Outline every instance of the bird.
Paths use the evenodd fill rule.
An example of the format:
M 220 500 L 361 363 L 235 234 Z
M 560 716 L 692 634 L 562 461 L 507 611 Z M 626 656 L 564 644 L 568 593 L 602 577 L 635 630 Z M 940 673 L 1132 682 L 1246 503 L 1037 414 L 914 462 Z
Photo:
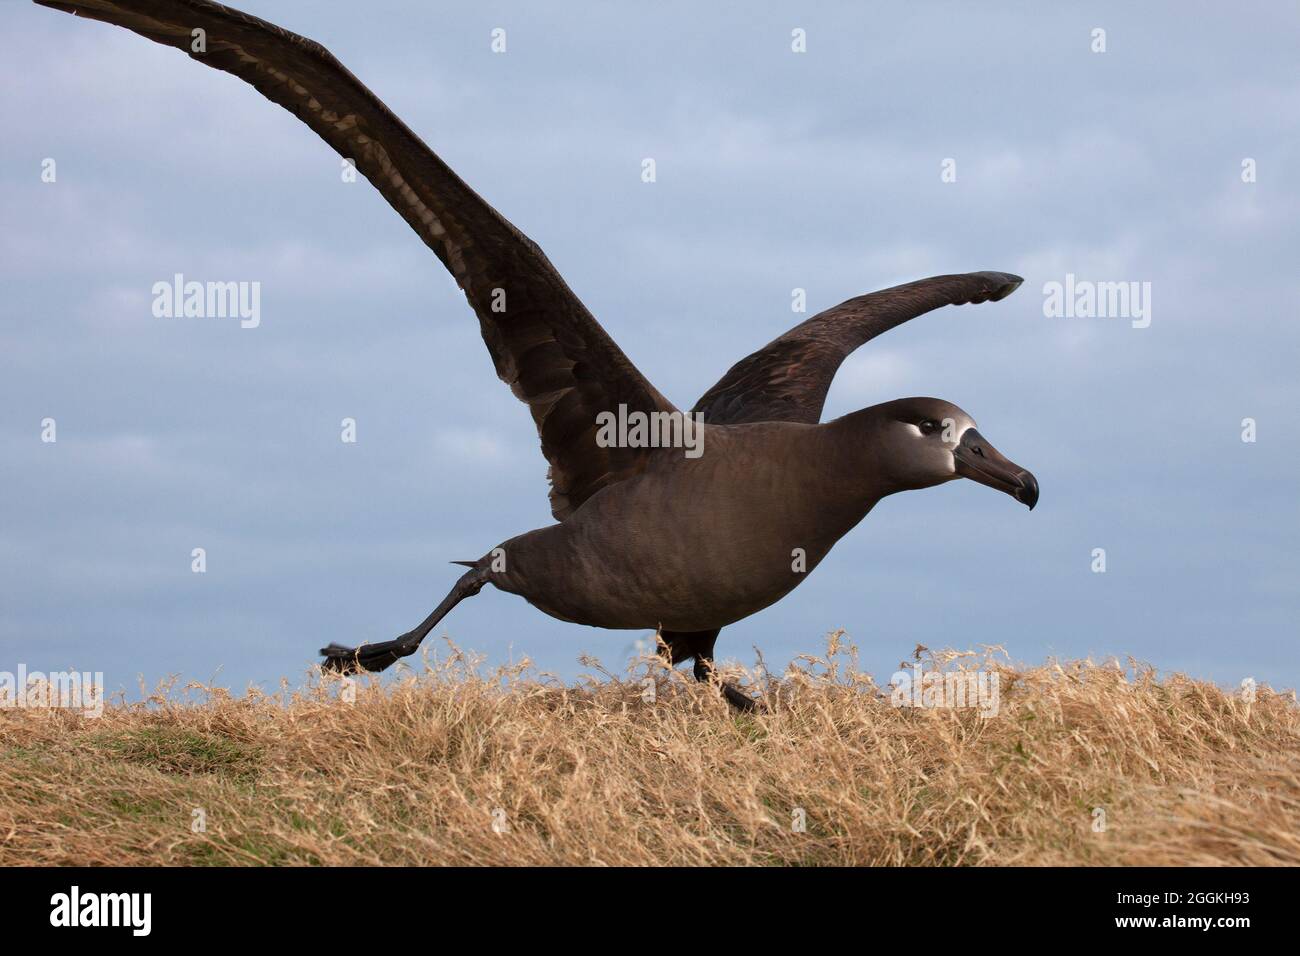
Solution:
M 885 496 L 965 478 L 1001 491 L 1033 510 L 1040 492 L 1034 475 L 997 452 L 958 405 L 929 396 L 898 399 L 821 422 L 827 391 L 845 358 L 873 338 L 913 318 L 945 306 L 1000 301 L 1022 284 L 1020 276 L 990 271 L 934 276 L 850 299 L 809 318 L 733 365 L 688 411 L 682 412 L 648 381 L 572 291 L 541 249 L 476 193 L 323 46 L 259 18 L 208 0 L 34 0 L 44 6 L 117 25 L 242 79 L 302 121 L 367 178 L 451 273 L 475 314 L 497 374 L 530 411 L 548 467 L 549 501 L 555 523 L 506 539 L 475 560 L 453 562 L 468 567 L 422 624 L 390 641 L 322 647 L 323 668 L 341 672 L 380 671 L 417 651 L 425 637 L 456 605 L 490 584 L 561 620 L 600 628 L 651 630 L 668 665 L 691 661 L 696 679 L 716 684 L 733 707 L 750 712 L 761 703 L 716 673 L 713 655 L 719 632 L 785 597 Z

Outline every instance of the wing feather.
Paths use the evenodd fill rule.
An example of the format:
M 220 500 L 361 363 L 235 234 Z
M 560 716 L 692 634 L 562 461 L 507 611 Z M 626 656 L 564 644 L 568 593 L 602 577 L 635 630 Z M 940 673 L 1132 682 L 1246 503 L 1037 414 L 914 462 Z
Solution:
M 477 316 L 498 375 L 530 409 L 550 468 L 552 512 L 561 521 L 598 489 L 640 471 L 655 449 L 599 448 L 595 442 L 597 414 L 626 405 L 629 411 L 676 411 L 641 374 L 571 290 L 540 249 L 479 196 L 323 46 L 266 21 L 207 0 L 35 0 L 42 5 L 121 26 L 154 41 L 179 49 L 200 63 L 236 75 L 299 118 L 367 178 L 452 273 Z M 197 49 L 195 30 L 202 30 L 203 49 Z
M 812 317 L 735 364 L 693 407 L 711 424 L 738 424 L 767 421 L 818 423 L 832 379 L 847 356 L 874 337 L 910 319 L 945 305 L 997 301 L 1012 293 L 1023 281 L 1017 276 L 993 271 L 932 277 L 850 299 Z

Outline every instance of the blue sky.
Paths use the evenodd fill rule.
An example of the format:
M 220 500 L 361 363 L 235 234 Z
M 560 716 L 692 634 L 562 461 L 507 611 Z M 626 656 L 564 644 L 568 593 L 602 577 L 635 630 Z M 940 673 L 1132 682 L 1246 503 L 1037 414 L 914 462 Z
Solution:
M 791 289 L 806 288 L 810 313 L 867 291 L 934 274 L 992 269 L 1024 275 L 1026 285 L 1002 303 L 937 311 L 876 340 L 847 362 L 831 391 L 826 417 L 905 395 L 936 395 L 965 407 L 998 449 L 1037 474 L 1043 498 L 1034 512 L 969 481 L 886 499 L 786 600 L 722 633 L 719 657 L 751 662 L 755 645 L 776 670 L 842 626 L 881 680 L 919 643 L 936 647 L 1002 643 L 1016 660 L 1118 655 L 1234 685 L 1245 677 L 1295 687 L 1300 599 L 1296 449 L 1300 76 L 1294 68 L 1300 18 L 1292 4 L 913 5 L 693 4 L 332 4 L 245 0 L 245 9 L 324 43 L 477 190 L 537 242 L 645 375 L 685 408 L 736 360 L 792 325 Z M 0 89 L 0 278 L 0 668 L 103 670 L 110 689 L 172 674 L 234 686 L 302 679 L 324 643 L 389 639 L 420 621 L 457 577 L 450 564 L 549 520 L 542 459 L 528 413 L 495 378 L 475 320 L 440 263 L 366 182 L 342 183 L 337 156 L 289 114 L 237 80 L 122 30 L 19 3 L 4 4 Z M 498 662 L 524 656 L 569 679 L 584 652 L 620 667 L 639 635 L 554 622 L 514 597 L 488 588 L 435 631 Z M 195 279 L 261 282 L 261 325 L 153 317 L 151 287 L 178 272 Z M 1043 287 L 1070 273 L 1084 280 L 1151 282 L 1151 320 L 1045 317 Z M 338 440 L 342 418 L 358 420 L 357 444 Z M 208 572 L 190 573 L 192 548 L 206 548 Z M 807 53 L 790 52 L 791 29 L 807 30 Z M 507 53 L 490 52 L 492 28 L 507 30 Z M 57 419 L 58 442 L 40 442 L 43 418 Z M 656 159 L 658 182 L 641 182 L 643 158 Z M 1107 573 L 1092 573 L 1093 548 L 1106 548 Z M 1258 441 L 1240 440 L 1245 417 L 1257 420 Z M 57 161 L 57 182 L 41 182 L 43 159 Z M 941 182 L 944 159 L 956 159 L 957 181 Z M 1106 29 L 1106 53 L 1090 50 L 1096 27 Z

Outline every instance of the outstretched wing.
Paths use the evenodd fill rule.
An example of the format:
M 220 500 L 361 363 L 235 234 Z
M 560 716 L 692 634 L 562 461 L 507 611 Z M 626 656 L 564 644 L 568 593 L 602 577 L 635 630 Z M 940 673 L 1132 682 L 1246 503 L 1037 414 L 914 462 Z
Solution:
M 736 364 L 696 404 L 693 411 L 703 413 L 705 422 L 716 424 L 738 424 L 765 421 L 818 423 L 832 379 L 847 356 L 872 338 L 908 320 L 945 305 L 997 301 L 1012 293 L 1023 281 L 1020 277 L 995 271 L 933 277 L 853 298 L 815 315 Z
M 35 0 L 43 5 L 124 27 L 151 40 L 180 49 L 199 62 L 237 76 L 303 121 L 372 183 L 452 273 L 476 313 L 498 374 L 530 408 L 550 467 L 552 512 L 561 520 L 601 487 L 640 471 L 652 449 L 601 448 L 596 445 L 596 414 L 626 405 L 629 411 L 653 412 L 675 410 L 640 373 L 569 288 L 539 248 L 477 195 L 371 92 L 322 46 L 263 20 L 207 0 Z

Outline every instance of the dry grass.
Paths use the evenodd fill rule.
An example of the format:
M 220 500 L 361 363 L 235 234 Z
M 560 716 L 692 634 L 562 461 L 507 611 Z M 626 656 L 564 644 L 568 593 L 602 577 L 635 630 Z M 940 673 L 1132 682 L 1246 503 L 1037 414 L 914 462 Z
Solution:
M 65 711 L 0 709 L 0 864 L 1300 864 L 1300 714 L 1294 698 L 1261 687 L 1254 701 L 1184 677 L 1158 680 L 1149 668 L 1075 662 L 1023 669 L 962 655 L 926 655 L 932 667 L 997 669 L 1001 682 L 1000 713 L 986 720 L 971 710 L 895 709 L 834 634 L 826 658 L 809 658 L 768 688 L 769 714 L 734 716 L 714 691 L 659 672 L 655 703 L 643 702 L 641 683 L 609 679 L 570 689 L 519 670 L 484 675 L 460 653 L 394 685 L 357 684 L 354 703 L 341 700 L 338 680 L 297 692 L 234 698 L 221 690 L 162 691 L 143 704 L 110 706 L 98 720 Z M 191 832 L 194 809 L 206 813 L 206 832 Z M 791 831 L 796 807 L 806 814 L 806 832 Z M 493 832 L 494 811 L 501 811 L 510 832 Z M 1105 832 L 1092 829 L 1097 807 L 1105 809 Z

